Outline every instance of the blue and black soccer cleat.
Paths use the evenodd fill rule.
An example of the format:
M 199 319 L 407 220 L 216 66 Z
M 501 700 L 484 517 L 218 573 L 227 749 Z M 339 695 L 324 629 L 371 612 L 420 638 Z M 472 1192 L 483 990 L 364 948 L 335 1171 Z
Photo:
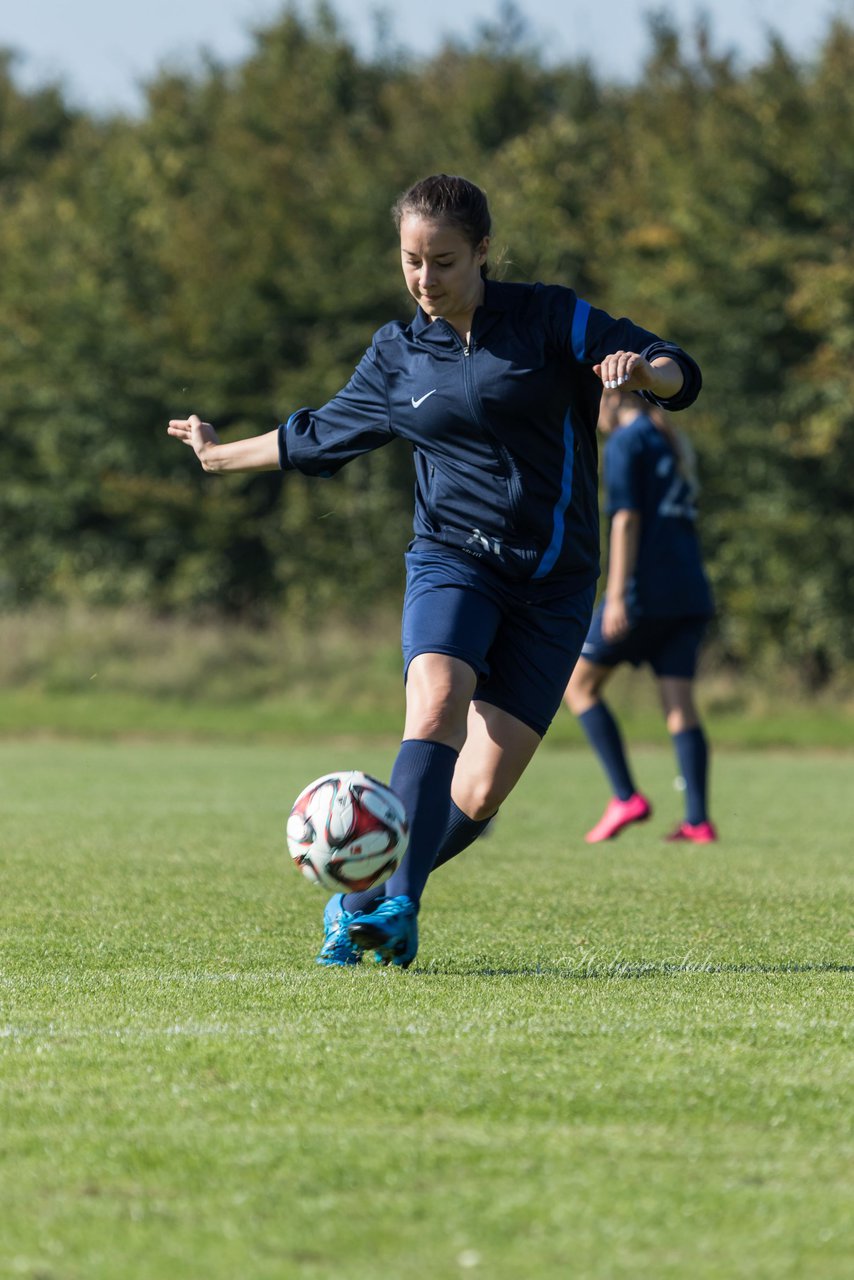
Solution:
M 385 899 L 372 911 L 352 917 L 347 929 L 351 943 L 360 950 L 374 949 L 379 962 L 407 968 L 415 958 L 418 946 L 417 909 L 415 903 L 407 896 L 401 895 Z
M 317 964 L 328 966 L 348 966 L 360 963 L 362 956 L 361 950 L 349 939 L 348 928 L 360 916 L 343 910 L 342 905 L 343 894 L 339 893 L 332 896 L 327 903 L 324 912 L 324 941 L 316 960 Z

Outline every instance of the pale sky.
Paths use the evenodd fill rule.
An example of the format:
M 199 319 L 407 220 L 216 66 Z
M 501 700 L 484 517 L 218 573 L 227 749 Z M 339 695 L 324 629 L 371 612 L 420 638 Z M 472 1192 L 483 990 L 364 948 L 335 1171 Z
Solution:
M 197 70 L 202 47 L 224 62 L 237 62 L 250 51 L 252 27 L 265 24 L 286 6 L 276 0 L 69 0 L 0 0 L 0 47 L 11 47 L 21 54 L 15 77 L 27 89 L 48 79 L 60 79 L 72 101 L 95 111 L 136 110 L 141 106 L 140 83 L 153 76 L 161 64 Z M 765 56 L 769 30 L 778 34 L 795 57 L 810 58 L 835 14 L 854 22 L 854 0 L 651 0 L 524 0 L 516 5 L 552 59 L 573 60 L 585 55 L 602 77 L 631 79 L 648 49 L 644 14 L 665 9 L 683 32 L 690 33 L 700 11 L 709 16 L 716 51 L 734 51 L 744 66 Z M 332 7 L 362 55 L 374 50 L 377 11 L 389 18 L 393 44 L 428 57 L 447 34 L 470 41 L 480 23 L 498 21 L 499 0 L 429 0 L 429 4 L 401 3 L 396 8 L 375 0 L 332 0 Z M 291 6 L 303 14 L 313 11 L 309 0 Z

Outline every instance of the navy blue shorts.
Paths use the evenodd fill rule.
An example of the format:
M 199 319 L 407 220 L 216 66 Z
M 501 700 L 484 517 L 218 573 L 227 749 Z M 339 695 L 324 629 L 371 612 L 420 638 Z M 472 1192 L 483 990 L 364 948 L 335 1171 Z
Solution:
M 636 621 L 622 638 L 614 642 L 607 641 L 602 634 L 603 600 L 595 611 L 586 640 L 581 651 L 582 657 L 595 664 L 613 668 L 627 661 L 636 667 L 647 662 L 657 676 L 691 679 L 695 676 L 699 649 L 709 621 L 707 617 L 642 618 Z
M 479 560 L 450 549 L 419 549 L 406 553 L 407 580 L 402 621 L 402 642 L 405 673 L 414 657 L 423 653 L 444 653 L 468 663 L 479 677 L 473 700 L 488 702 L 513 715 L 543 737 L 558 710 L 589 625 L 595 593 L 594 584 L 568 594 L 566 586 L 542 581 L 508 582 Z

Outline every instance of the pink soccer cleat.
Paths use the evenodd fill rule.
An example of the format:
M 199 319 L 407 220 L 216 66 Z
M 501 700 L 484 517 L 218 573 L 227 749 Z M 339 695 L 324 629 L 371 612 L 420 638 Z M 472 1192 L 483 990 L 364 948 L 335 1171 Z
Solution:
M 669 842 L 685 841 L 700 844 L 712 843 L 718 841 L 718 836 L 715 826 L 710 822 L 706 820 L 697 824 L 691 824 L 684 822 L 665 838 Z
M 609 802 L 601 819 L 585 836 L 586 843 L 598 843 L 615 837 L 622 829 L 630 824 L 648 819 L 652 812 L 652 808 L 648 800 L 639 793 L 635 793 L 625 801 L 614 796 Z

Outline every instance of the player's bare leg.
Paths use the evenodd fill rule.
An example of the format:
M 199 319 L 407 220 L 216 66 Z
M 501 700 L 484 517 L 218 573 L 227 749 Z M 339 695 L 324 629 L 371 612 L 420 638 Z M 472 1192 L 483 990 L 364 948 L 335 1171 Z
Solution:
M 520 779 L 541 742 L 540 735 L 529 726 L 507 712 L 489 703 L 474 700 L 469 707 L 466 740 L 458 758 L 451 790 L 452 800 L 462 812 L 475 821 L 483 821 L 493 816 Z

